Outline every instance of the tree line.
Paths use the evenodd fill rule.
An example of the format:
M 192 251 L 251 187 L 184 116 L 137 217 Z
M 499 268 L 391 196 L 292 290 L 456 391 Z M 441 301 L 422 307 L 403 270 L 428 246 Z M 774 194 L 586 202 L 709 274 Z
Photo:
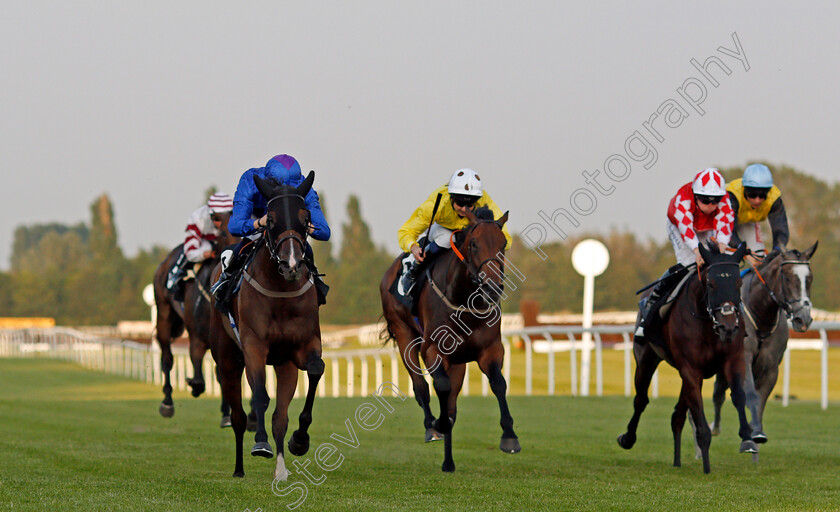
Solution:
M 135 257 L 126 257 L 120 248 L 114 221 L 114 208 L 106 194 L 95 199 L 90 207 L 90 222 L 71 225 L 53 223 L 16 227 L 9 272 L 0 273 L 0 316 L 48 316 L 63 325 L 108 325 L 121 320 L 148 319 L 148 309 L 141 297 L 142 289 L 151 282 L 154 270 L 172 248 L 159 246 L 141 250 Z M 595 282 L 596 309 L 601 310 L 633 310 L 637 304 L 636 290 L 655 279 L 675 261 L 670 242 L 651 238 L 642 240 L 632 233 L 613 230 L 606 234 L 588 233 L 541 246 L 547 257 L 544 261 L 516 236 L 506 258 L 525 278 L 523 282 L 513 276 L 502 306 L 505 312 L 517 312 L 521 300 L 537 300 L 542 311 L 578 311 L 583 291 L 583 280 L 571 266 L 571 251 L 580 240 L 593 237 L 602 241 L 610 250 L 610 266 Z M 322 323 L 359 324 L 376 321 L 381 312 L 378 285 L 383 273 L 397 255 L 375 244 L 363 215 L 359 198 L 351 195 L 340 223 L 342 241 L 336 253 L 331 242 L 311 241 L 318 266 L 331 288 L 327 304 L 321 310 Z M 816 308 L 840 310 L 840 292 L 832 272 L 840 262 L 840 185 L 832 185 L 786 166 L 770 166 L 788 212 L 791 235 L 789 247 L 803 250 L 819 240 L 820 246 L 811 263 L 814 276 L 812 299 Z M 723 169 L 727 181 L 741 176 L 742 168 Z M 324 197 L 322 203 L 329 218 Z

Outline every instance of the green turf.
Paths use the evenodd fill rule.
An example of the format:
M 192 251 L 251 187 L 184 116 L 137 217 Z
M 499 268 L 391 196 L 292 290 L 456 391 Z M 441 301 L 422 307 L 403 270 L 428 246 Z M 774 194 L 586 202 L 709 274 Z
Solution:
M 837 442 L 840 406 L 836 401 L 824 412 L 815 402 L 799 401 L 786 408 L 771 402 L 765 418 L 770 443 L 763 446 L 758 466 L 739 452 L 734 411 L 727 405 L 723 436 L 713 440 L 711 455 L 712 473 L 704 476 L 700 462 L 694 460 L 688 432 L 684 433 L 683 468 L 673 468 L 670 419 L 674 398 L 654 399 L 643 417 L 636 446 L 627 452 L 614 442 L 632 413 L 631 398 L 511 397 L 510 402 L 523 452 L 508 456 L 497 449 L 500 433 L 495 398 L 462 397 L 455 433 L 456 474 L 441 474 L 443 443 L 424 444 L 420 410 L 413 400 L 388 400 L 395 409 L 375 431 L 364 431 L 355 424 L 354 412 L 365 399 L 317 399 L 310 452 L 298 460 L 310 460 L 314 476 L 327 475 L 320 485 L 306 483 L 309 495 L 297 510 L 394 510 L 405 511 L 452 510 L 840 510 L 840 447 Z M 176 510 L 269 511 L 286 510 L 293 497 L 279 497 L 272 492 L 273 461 L 245 456 L 245 479 L 233 479 L 233 432 L 218 428 L 218 401 L 176 393 L 176 415 L 168 420 L 157 415 L 158 387 L 85 370 L 68 363 L 39 359 L 0 359 L 0 510 Z M 326 474 L 314 465 L 314 451 L 334 432 L 346 435 L 345 419 L 353 421 L 360 446 L 354 449 L 333 441 L 345 459 L 339 468 Z M 285 485 L 307 481 L 296 471 Z M 254 441 L 249 432 L 244 445 L 247 453 Z M 300 412 L 301 400 L 293 401 L 292 414 Z

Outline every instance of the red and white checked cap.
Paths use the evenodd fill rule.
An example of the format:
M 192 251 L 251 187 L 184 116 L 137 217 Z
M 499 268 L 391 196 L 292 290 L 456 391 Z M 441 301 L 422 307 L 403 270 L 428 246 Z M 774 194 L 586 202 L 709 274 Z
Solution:
M 223 193 L 216 193 L 211 195 L 208 201 L 207 206 L 215 213 L 230 212 L 233 208 L 233 200 L 231 196 Z
M 693 183 L 692 188 L 693 193 L 698 195 L 713 196 L 722 196 L 726 195 L 726 184 L 724 179 L 716 168 L 707 168 L 697 174 Z

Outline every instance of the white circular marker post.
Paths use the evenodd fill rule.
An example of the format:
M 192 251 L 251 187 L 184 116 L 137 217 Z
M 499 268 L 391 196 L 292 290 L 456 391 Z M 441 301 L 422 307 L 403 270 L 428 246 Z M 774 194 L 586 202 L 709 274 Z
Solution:
M 156 322 L 156 307 L 154 295 L 154 289 L 152 284 L 149 284 L 144 287 L 142 294 L 143 299 L 146 304 L 151 307 L 151 322 L 153 329 Z
M 572 263 L 575 270 L 584 277 L 583 317 L 582 328 L 591 328 L 594 299 L 594 277 L 603 273 L 609 265 L 609 253 L 607 249 L 599 240 L 587 239 L 576 245 L 572 253 Z M 592 344 L 592 337 L 590 332 L 585 332 L 582 336 L 580 386 L 580 392 L 582 396 L 589 396 L 590 367 Z

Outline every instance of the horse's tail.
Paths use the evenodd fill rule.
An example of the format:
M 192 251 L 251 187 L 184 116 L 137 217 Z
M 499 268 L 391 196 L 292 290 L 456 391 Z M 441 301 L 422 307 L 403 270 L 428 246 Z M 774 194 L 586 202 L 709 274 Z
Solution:
M 379 338 L 383 346 L 388 344 L 389 340 L 395 344 L 396 344 L 396 337 L 392 330 L 389 321 L 385 318 L 384 313 L 379 316 L 379 321 L 383 321 L 384 326 L 379 334 Z

